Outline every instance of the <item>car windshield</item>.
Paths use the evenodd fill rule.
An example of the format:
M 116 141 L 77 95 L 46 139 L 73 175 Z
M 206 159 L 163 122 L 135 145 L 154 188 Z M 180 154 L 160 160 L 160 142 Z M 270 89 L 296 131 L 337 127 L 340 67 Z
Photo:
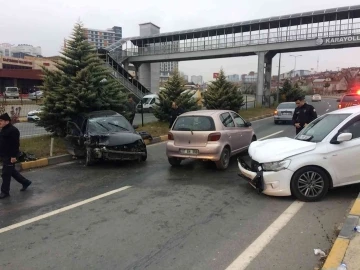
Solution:
M 318 118 L 305 127 L 294 139 L 312 142 L 320 142 L 333 130 L 351 114 L 327 114 L 320 117 Z
M 143 104 L 145 104 L 149 103 L 152 98 L 143 98 L 142 101 Z
M 207 116 L 180 116 L 182 117 L 178 117 L 173 128 L 174 131 L 215 131 L 215 126 L 214 122 L 212 118 Z
M 356 95 L 347 95 L 349 96 L 344 96 L 342 101 L 345 102 L 352 102 L 360 100 L 360 96 Z
M 99 117 L 93 118 L 89 120 L 89 132 L 92 133 L 113 133 L 120 132 L 133 131 L 133 128 L 129 122 L 122 116 L 111 116 L 107 117 Z
M 295 109 L 296 105 L 295 102 L 293 103 L 282 103 L 278 105 L 278 109 Z

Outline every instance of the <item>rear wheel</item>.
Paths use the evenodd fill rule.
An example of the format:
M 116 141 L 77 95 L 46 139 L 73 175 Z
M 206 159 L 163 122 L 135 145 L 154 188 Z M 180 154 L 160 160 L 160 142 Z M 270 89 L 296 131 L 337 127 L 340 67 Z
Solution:
M 295 197 L 302 201 L 311 202 L 318 201 L 322 199 L 326 195 L 328 191 L 330 182 L 329 178 L 324 171 L 320 168 L 312 166 L 308 166 L 300 169 L 293 175 L 291 182 L 291 191 Z
M 222 170 L 224 170 L 228 168 L 230 161 L 230 149 L 227 147 L 225 147 L 222 151 L 220 158 L 220 160 L 215 162 L 217 169 Z
M 171 166 L 175 166 L 175 167 L 180 165 L 182 160 L 180 158 L 176 158 L 172 157 L 173 158 L 168 158 L 168 162 L 169 162 Z

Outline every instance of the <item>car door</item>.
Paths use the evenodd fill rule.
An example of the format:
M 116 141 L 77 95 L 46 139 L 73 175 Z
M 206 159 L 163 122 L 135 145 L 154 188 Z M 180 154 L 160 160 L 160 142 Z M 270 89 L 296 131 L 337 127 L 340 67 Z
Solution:
M 241 147 L 241 138 L 242 134 L 238 128 L 237 129 L 234 121 L 230 113 L 229 112 L 225 112 L 220 115 L 220 118 L 224 127 L 224 135 L 227 136 L 228 140 L 230 144 L 232 154 L 238 152 Z
M 247 127 L 246 124 L 245 120 L 238 114 L 234 112 L 231 112 L 231 114 L 233 118 L 235 123 L 236 129 L 238 129 L 241 134 L 240 149 L 245 148 L 249 146 L 251 142 L 252 136 L 252 129 L 251 127 Z
M 339 133 L 352 133 L 353 136 L 351 140 L 349 141 L 342 142 L 338 144 L 329 144 L 328 148 L 328 152 L 331 166 L 335 172 L 337 177 L 337 183 L 334 183 L 334 186 L 349 184 L 358 183 L 360 182 L 360 168 L 359 164 L 360 142 L 360 117 L 357 117 L 351 120 L 340 129 Z
M 82 133 L 80 128 L 79 127 L 75 122 L 69 121 L 67 124 L 66 135 L 65 139 L 66 147 L 69 153 L 75 156 L 82 156 L 86 153 L 85 152 L 83 148 L 83 133 Z

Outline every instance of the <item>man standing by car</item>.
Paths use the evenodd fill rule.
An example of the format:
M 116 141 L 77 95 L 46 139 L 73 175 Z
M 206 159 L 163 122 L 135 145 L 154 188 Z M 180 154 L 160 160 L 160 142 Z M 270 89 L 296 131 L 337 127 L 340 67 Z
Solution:
M 177 117 L 183 113 L 184 113 L 184 110 L 177 105 L 176 102 L 172 102 L 172 106 L 170 115 L 169 128 L 171 128 L 173 124 Z
M 307 104 L 304 97 L 296 97 L 295 100 L 297 108 L 295 108 L 295 109 L 292 120 L 294 125 L 296 128 L 296 134 L 297 134 L 308 124 L 317 118 L 317 114 L 315 108 L 311 105 Z
M 127 102 L 128 109 L 130 113 L 130 117 L 129 122 L 130 122 L 132 126 L 133 125 L 133 121 L 135 117 L 136 111 L 136 103 L 134 102 L 131 94 L 129 94 L 128 97 L 128 104 Z
M 16 127 L 11 124 L 11 119 L 7 113 L 0 115 L 0 129 L 1 127 L 0 136 L 0 157 L 2 161 L 3 165 L 2 170 L 2 183 L 1 187 L 0 200 L 10 196 L 10 187 L 11 177 L 12 177 L 23 186 L 21 191 L 25 191 L 29 187 L 32 182 L 23 176 L 16 170 L 15 165 L 19 153 L 20 139 L 20 132 Z

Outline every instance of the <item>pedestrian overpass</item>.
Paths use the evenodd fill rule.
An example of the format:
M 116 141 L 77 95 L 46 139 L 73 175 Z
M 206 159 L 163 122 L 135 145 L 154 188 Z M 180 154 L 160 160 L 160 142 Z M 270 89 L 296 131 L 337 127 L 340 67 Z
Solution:
M 182 61 L 258 55 L 257 96 L 261 99 L 264 93 L 269 93 L 270 89 L 272 58 L 279 53 L 356 47 L 360 46 L 360 5 L 313 11 L 234 23 L 166 33 L 160 33 L 160 28 L 150 23 L 152 28 L 151 32 L 156 34 L 125 38 L 105 48 L 109 55 L 126 69 L 129 63 L 135 64 L 136 76 L 145 86 L 150 85 L 151 78 L 154 74 L 150 65 L 160 62 L 173 61 Z

